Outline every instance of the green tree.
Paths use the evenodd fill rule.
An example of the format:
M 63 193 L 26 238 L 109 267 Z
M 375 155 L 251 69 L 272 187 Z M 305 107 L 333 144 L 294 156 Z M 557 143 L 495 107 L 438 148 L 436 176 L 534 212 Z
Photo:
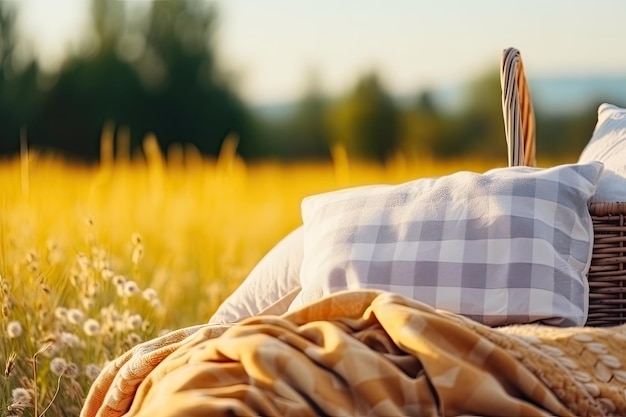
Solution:
M 15 15 L 16 13 L 15 4 L 12 3 L 0 2 L 0 70 L 3 74 L 10 65 L 10 59 L 16 43 L 16 35 L 14 25 Z
M 597 120 L 597 108 L 602 103 L 596 102 L 584 107 L 584 109 L 571 114 L 560 114 L 552 112 L 544 112 L 538 111 L 536 115 L 536 138 L 537 156 L 539 160 L 544 157 L 560 159 L 566 157 L 572 160 L 576 160 L 592 136 Z
M 18 11 L 16 2 L 0 2 L 0 154 L 14 153 L 18 151 L 20 146 L 19 136 L 21 128 L 32 123 L 37 116 L 37 107 L 41 101 L 41 93 L 37 87 L 38 66 L 32 61 L 21 68 L 17 69 L 15 52 L 19 41 L 14 23 Z
M 313 73 L 310 76 L 307 88 L 303 96 L 296 106 L 296 110 L 293 118 L 291 124 L 290 132 L 291 140 L 289 145 L 294 155 L 300 157 L 312 158 L 329 157 L 329 131 L 327 121 L 328 101 L 324 95 L 317 74 Z
M 414 105 L 404 110 L 401 114 L 401 126 L 400 147 L 403 152 L 414 155 L 441 156 L 442 152 L 442 146 L 445 142 L 445 138 L 447 135 L 446 120 L 442 112 L 438 109 L 430 91 L 423 91 L 418 97 Z
M 62 68 L 55 83 L 32 113 L 38 117 L 28 121 L 30 142 L 38 146 L 58 149 L 75 156 L 92 160 L 98 158 L 100 134 L 104 124 L 111 121 L 130 130 L 132 148 L 139 148 L 143 137 L 149 132 L 155 133 L 163 152 L 175 142 L 192 143 L 205 154 L 217 154 L 224 139 L 230 132 L 240 135 L 240 150 L 243 155 L 254 147 L 250 144 L 254 138 L 248 111 L 235 93 L 230 81 L 218 67 L 213 51 L 214 31 L 217 13 L 212 3 L 185 0 L 142 3 L 139 7 L 126 2 L 106 0 L 92 0 L 93 29 L 97 39 L 97 49 L 90 53 L 70 57 Z
M 136 132 L 142 128 L 142 107 L 144 103 L 140 80 L 131 66 L 127 63 L 118 59 L 112 49 L 103 49 L 89 59 L 77 58 L 67 63 L 59 75 L 56 83 L 47 93 L 38 118 L 29 130 L 32 134 L 32 142 L 41 147 L 62 151 L 65 155 L 75 158 L 94 160 L 98 158 L 100 147 L 100 134 L 105 123 L 112 121 L 119 125 L 126 125 Z
M 281 105 L 282 109 L 272 115 L 265 114 L 261 111 L 256 113 L 257 134 L 259 139 L 257 143 L 258 155 L 263 158 L 294 159 L 330 159 L 330 136 L 328 124 L 328 110 L 330 103 L 329 99 L 324 95 L 318 75 L 315 71 L 311 71 L 304 90 L 299 100 L 292 105 Z
M 354 89 L 348 96 L 341 100 L 330 110 L 329 123 L 331 141 L 342 144 L 350 156 L 371 159 L 384 160 L 389 154 L 395 150 L 398 143 L 399 125 L 399 119 L 397 110 L 393 102 L 382 86 L 376 74 L 372 73 L 361 78 Z
M 489 72 L 470 82 L 467 88 L 464 109 L 460 117 L 459 126 L 461 130 L 457 132 L 448 144 L 448 152 L 452 154 L 471 153 L 489 158 L 506 157 L 506 144 L 502 108 L 502 97 L 499 72 Z
M 0 125 L 3 129 L 0 133 L 0 153 L 16 152 L 18 148 L 16 136 L 12 137 L 11 132 L 16 135 L 19 128 L 14 121 L 14 112 L 10 109 L 8 97 L 11 93 L 9 90 L 9 84 L 10 78 L 15 77 L 11 70 L 12 64 L 12 56 L 16 41 L 15 38 L 15 29 L 13 24 L 15 16 L 15 10 L 12 3 L 0 2 Z
M 251 129 L 251 120 L 247 110 L 235 93 L 227 78 L 219 70 L 213 52 L 214 29 L 217 15 L 214 7 L 211 3 L 183 0 L 174 2 L 154 2 L 148 20 L 146 38 L 146 50 L 153 54 L 155 60 L 162 63 L 164 75 L 162 84 L 151 90 L 145 107 L 150 124 L 147 128 L 155 132 L 162 146 L 166 147 L 175 142 L 192 142 L 204 153 L 217 154 L 224 138 L 231 133 L 236 133 L 240 136 L 239 149 L 244 156 L 253 156 L 253 139 Z

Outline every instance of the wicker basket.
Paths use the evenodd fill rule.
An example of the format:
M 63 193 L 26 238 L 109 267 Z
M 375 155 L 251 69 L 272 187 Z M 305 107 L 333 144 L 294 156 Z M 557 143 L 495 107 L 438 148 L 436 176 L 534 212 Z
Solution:
M 626 323 L 626 202 L 595 202 L 589 204 L 589 211 L 593 220 L 594 240 L 591 266 L 588 276 L 590 290 L 587 326 L 611 326 Z M 526 165 L 535 166 L 535 124 L 533 107 L 529 89 L 526 80 L 519 51 L 510 47 L 503 52 L 501 67 L 502 100 L 505 131 L 508 147 L 508 158 L 510 166 Z
M 597 326 L 617 325 L 626 322 L 626 202 L 604 202 L 600 203 L 590 203 L 589 209 L 594 225 L 594 241 L 592 262 L 588 277 L 590 288 L 589 318 L 586 325 Z

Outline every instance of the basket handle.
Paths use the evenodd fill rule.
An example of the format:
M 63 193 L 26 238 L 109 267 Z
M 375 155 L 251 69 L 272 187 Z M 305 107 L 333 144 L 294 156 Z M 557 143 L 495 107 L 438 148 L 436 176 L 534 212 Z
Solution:
M 514 48 L 508 48 L 503 51 L 501 62 L 501 74 L 502 104 L 505 132 L 507 142 L 509 166 L 536 166 L 535 151 L 535 117 L 530 92 L 523 68 L 520 52 Z

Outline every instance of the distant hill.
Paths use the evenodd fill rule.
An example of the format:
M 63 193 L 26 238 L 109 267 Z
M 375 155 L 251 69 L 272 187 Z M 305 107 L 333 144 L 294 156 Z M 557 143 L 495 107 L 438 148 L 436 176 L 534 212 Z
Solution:
M 603 102 L 607 102 L 621 106 L 626 107 L 626 76 L 624 77 L 549 77 L 529 79 L 530 88 L 535 108 L 537 112 L 554 115 L 578 112 L 586 109 L 590 106 Z M 452 85 L 433 91 L 435 101 L 444 109 L 451 111 L 456 110 L 462 106 L 465 85 Z M 287 118 L 292 115 L 295 107 L 293 102 L 256 105 L 252 109 L 262 117 L 275 120 Z M 399 106 L 408 106 L 415 100 L 415 95 L 394 96 Z
M 626 77 L 581 77 L 577 78 L 542 78 L 529 81 L 533 101 L 538 110 L 550 113 L 568 113 L 583 110 L 591 105 L 606 102 L 626 107 Z
M 557 77 L 529 79 L 530 90 L 536 111 L 552 115 L 569 114 L 585 110 L 590 106 L 604 102 L 607 102 L 621 106 L 626 107 L 626 77 L 571 77 L 567 78 Z M 434 92 L 436 102 L 444 109 L 453 110 L 457 109 L 462 105 L 464 88 L 463 84 L 444 88 Z M 409 102 L 409 98 L 402 98 L 400 102 Z
M 259 104 L 252 107 L 252 110 L 258 115 L 263 118 L 271 120 L 279 120 L 288 118 L 294 113 L 295 109 L 296 103 L 290 102 L 286 102 L 282 103 L 277 103 Z

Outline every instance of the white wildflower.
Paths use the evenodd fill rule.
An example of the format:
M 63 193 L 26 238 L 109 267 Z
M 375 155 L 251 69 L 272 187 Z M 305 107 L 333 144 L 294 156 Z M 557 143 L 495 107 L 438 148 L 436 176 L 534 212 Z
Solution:
M 19 321 L 12 321 L 7 324 L 7 329 L 6 329 L 8 337 L 11 338 L 16 338 L 22 335 L 23 331 L 21 324 Z
M 59 376 L 65 373 L 66 369 L 68 368 L 68 364 L 64 358 L 60 357 L 54 357 L 50 362 L 50 369 L 53 374 Z
M 57 319 L 66 319 L 68 315 L 68 311 L 67 308 L 63 307 L 58 307 L 56 308 L 55 309 L 54 314 Z
M 89 336 L 93 336 L 99 334 L 100 330 L 100 324 L 97 320 L 90 318 L 85 321 L 83 327 L 84 332 Z
M 143 298 L 147 300 L 148 301 L 157 300 L 158 298 L 158 294 L 156 290 L 152 288 L 146 288 L 143 292 L 142 294 Z
M 124 276 L 120 275 L 114 275 L 111 280 L 113 285 L 114 285 L 118 287 L 125 285 L 126 279 Z
M 70 378 L 75 378 L 79 376 L 80 372 L 79 367 L 74 363 L 69 363 L 66 368 L 64 372 L 64 375 Z
M 133 332 L 134 333 L 130 333 L 127 337 L 127 341 L 130 346 L 134 346 L 142 342 L 142 338 L 137 334 Z
M 12 391 L 12 401 L 18 403 L 23 403 L 27 404 L 31 403 L 32 399 L 32 395 L 30 391 L 24 388 L 18 387 L 19 388 L 14 388 Z
M 84 318 L 83 312 L 77 309 L 69 309 L 67 313 L 68 319 L 70 323 L 75 324 L 80 324 L 83 322 Z
M 131 237 L 131 241 L 134 246 L 140 245 L 142 242 L 142 235 L 136 232 L 134 233 L 133 233 Z
M 80 267 L 82 271 L 88 270 L 91 266 L 91 262 L 87 256 L 81 253 L 77 255 L 77 259 L 79 266 Z
M 104 267 L 101 271 L 102 278 L 105 280 L 111 280 L 115 274 L 114 273 L 111 269 Z
M 80 346 L 81 342 L 79 338 L 75 334 L 67 332 L 62 332 L 60 335 L 59 340 L 60 342 L 63 346 L 72 348 Z
M 143 321 L 141 315 L 137 314 L 133 314 L 128 317 L 126 321 L 127 325 L 129 329 L 136 329 L 140 327 Z
M 85 374 L 87 378 L 93 381 L 94 380 L 98 377 L 101 372 L 101 368 L 98 366 L 92 363 L 91 363 L 86 366 L 85 370 Z
M 140 292 L 140 289 L 137 283 L 129 280 L 124 285 L 124 295 L 128 297 L 132 296 Z

